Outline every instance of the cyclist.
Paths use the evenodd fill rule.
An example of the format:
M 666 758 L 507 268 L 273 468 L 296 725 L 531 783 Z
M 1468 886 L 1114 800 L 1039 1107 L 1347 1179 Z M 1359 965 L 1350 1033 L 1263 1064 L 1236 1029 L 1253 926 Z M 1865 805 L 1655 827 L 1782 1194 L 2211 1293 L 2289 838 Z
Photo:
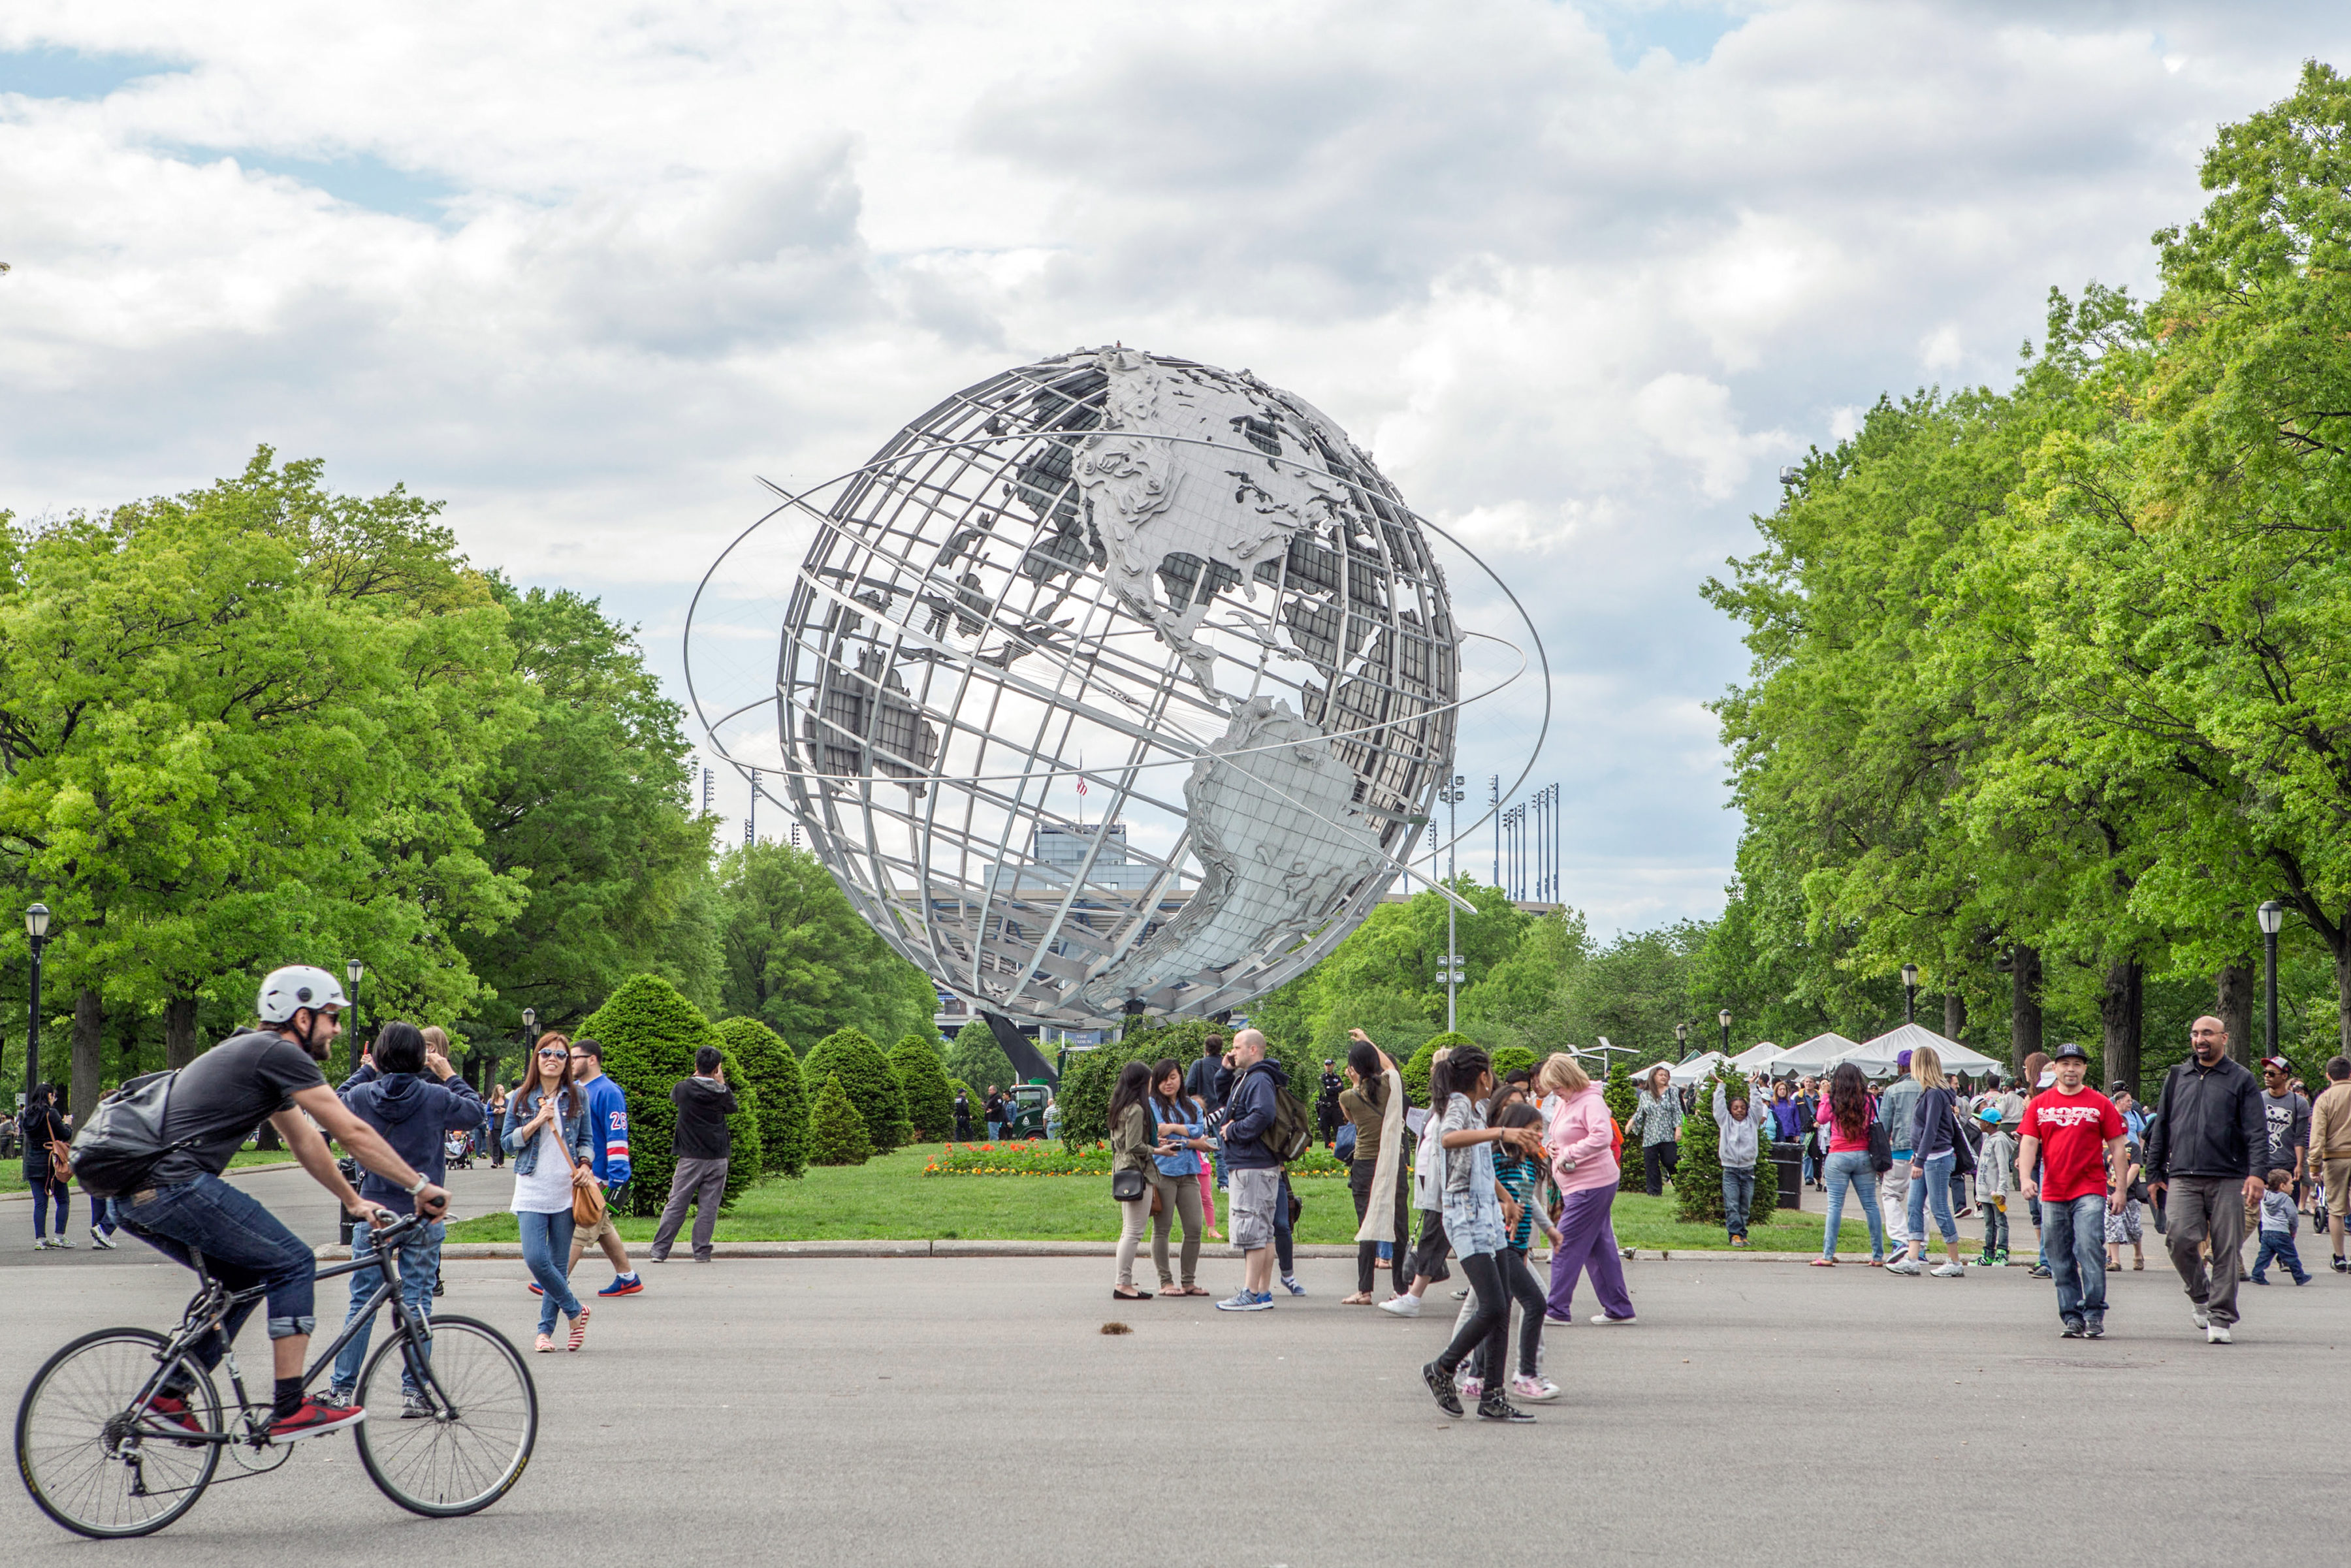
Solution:
M 172 1148 L 117 1205 L 122 1228 L 190 1268 L 197 1252 L 214 1277 L 234 1291 L 265 1286 L 276 1377 L 270 1442 L 287 1444 L 363 1421 L 364 1409 L 324 1405 L 300 1392 L 314 1315 L 314 1252 L 252 1197 L 221 1178 L 234 1154 L 265 1117 L 275 1126 L 303 1167 L 357 1218 L 378 1214 L 383 1225 L 395 1218 L 364 1202 L 340 1173 L 319 1129 L 337 1139 L 360 1164 L 413 1197 L 418 1211 L 434 1219 L 444 1214 L 449 1196 L 403 1161 L 382 1137 L 341 1103 L 319 1070 L 340 1030 L 339 1013 L 348 1003 L 335 977 L 321 969 L 296 965 L 273 971 L 261 984 L 256 1011 L 261 1026 L 223 1040 L 180 1071 L 172 1087 L 162 1133 Z M 207 1370 L 216 1364 L 253 1308 L 235 1308 L 194 1353 Z M 162 1419 L 195 1430 L 183 1388 L 160 1394 L 151 1407 Z

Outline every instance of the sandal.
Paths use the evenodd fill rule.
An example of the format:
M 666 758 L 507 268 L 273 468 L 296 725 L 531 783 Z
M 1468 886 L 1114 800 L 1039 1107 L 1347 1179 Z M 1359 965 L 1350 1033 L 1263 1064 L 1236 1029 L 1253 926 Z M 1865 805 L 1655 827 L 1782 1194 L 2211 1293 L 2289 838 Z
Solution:
M 1187 1284 L 1165 1292 L 1173 1296 L 1207 1297 L 1211 1293 L 1205 1289 L 1193 1284 Z
M 2132 1267 L 2134 1271 L 2143 1271 L 2145 1267 L 2143 1258 L 2134 1259 Z
M 1836 1266 L 1835 1260 L 1832 1258 L 1822 1257 L 1811 1260 L 1810 1267 L 1833 1268 Z
M 556 1347 L 552 1337 L 547 1333 L 539 1333 L 537 1337 L 534 1349 L 538 1353 L 549 1353 L 554 1351 Z
M 1114 1287 L 1113 1291 L 1114 1300 L 1132 1301 L 1146 1301 L 1152 1299 L 1152 1293 L 1133 1289 Z
M 1370 1293 L 1358 1291 L 1342 1298 L 1339 1304 L 1345 1305 L 1368 1305 L 1373 1303 L 1374 1298 Z

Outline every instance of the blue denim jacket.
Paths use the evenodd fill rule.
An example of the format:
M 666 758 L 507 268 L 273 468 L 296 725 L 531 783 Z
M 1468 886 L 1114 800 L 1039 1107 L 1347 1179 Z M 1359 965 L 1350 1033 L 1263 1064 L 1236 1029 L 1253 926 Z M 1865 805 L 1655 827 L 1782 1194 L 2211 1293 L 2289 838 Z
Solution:
M 517 1129 L 530 1121 L 537 1113 L 542 1092 L 536 1089 L 510 1095 L 500 1135 L 503 1146 L 516 1155 L 513 1170 L 517 1176 L 530 1175 L 534 1169 L 541 1140 L 535 1135 L 526 1144 L 518 1142 Z M 592 1159 L 594 1129 L 582 1097 L 573 1092 L 579 1109 L 563 1122 L 566 1139 L 575 1162 Z

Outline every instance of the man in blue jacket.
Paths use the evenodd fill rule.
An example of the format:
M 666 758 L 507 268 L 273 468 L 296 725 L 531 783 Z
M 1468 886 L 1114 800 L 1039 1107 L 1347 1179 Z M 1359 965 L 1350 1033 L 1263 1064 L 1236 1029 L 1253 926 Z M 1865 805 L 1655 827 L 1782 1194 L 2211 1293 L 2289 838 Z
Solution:
M 475 1128 L 484 1117 L 480 1098 L 439 1051 L 429 1051 L 423 1033 L 412 1024 L 396 1021 L 382 1025 L 369 1058 L 338 1091 L 345 1106 L 377 1133 L 429 1182 L 438 1186 L 445 1179 L 445 1134 Z M 436 1220 L 410 1232 L 397 1246 L 402 1301 L 410 1313 L 420 1321 L 429 1320 L 433 1288 L 438 1278 L 444 1225 Z M 371 1313 L 337 1355 L 327 1403 L 350 1406 L 371 1335 Z M 400 1216 L 413 1213 L 413 1200 L 405 1189 L 369 1171 L 359 1186 L 366 1201 Z M 352 1273 L 347 1327 L 372 1295 L 382 1277 L 378 1270 L 363 1269 Z M 403 1420 L 431 1416 L 412 1376 L 402 1369 Z M 373 1255 L 372 1228 L 358 1225 L 351 1233 L 354 1260 Z
M 1216 1304 L 1225 1311 L 1268 1311 L 1272 1305 L 1270 1286 L 1274 1261 L 1275 1216 L 1280 1198 L 1282 1168 L 1266 1142 L 1277 1118 L 1275 1065 L 1265 1061 L 1266 1040 L 1260 1030 L 1243 1029 L 1234 1036 L 1230 1054 L 1234 1076 L 1223 1102 L 1227 1117 L 1220 1134 L 1229 1194 L 1228 1205 L 1232 1240 L 1246 1253 L 1244 1282 L 1238 1294 Z
M 607 1196 L 606 1216 L 596 1228 L 575 1228 L 566 1274 L 575 1268 L 590 1241 L 599 1244 L 616 1272 L 611 1282 L 596 1292 L 601 1298 L 641 1293 L 644 1288 L 612 1221 L 613 1196 L 631 1179 L 628 1107 L 624 1090 L 601 1070 L 601 1044 L 593 1039 L 582 1038 L 569 1043 L 574 1084 L 587 1101 L 587 1113 L 596 1133 L 592 1140 L 595 1173 Z

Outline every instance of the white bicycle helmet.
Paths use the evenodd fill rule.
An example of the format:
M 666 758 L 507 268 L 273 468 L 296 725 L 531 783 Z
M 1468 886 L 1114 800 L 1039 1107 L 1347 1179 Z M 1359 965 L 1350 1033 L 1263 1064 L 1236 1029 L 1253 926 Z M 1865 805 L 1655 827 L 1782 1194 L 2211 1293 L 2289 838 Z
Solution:
M 308 966 L 288 966 L 271 972 L 262 982 L 257 1000 L 256 1016 L 265 1023 L 286 1023 L 301 1009 L 323 1009 L 346 1008 L 349 1003 L 337 978 L 326 970 Z

